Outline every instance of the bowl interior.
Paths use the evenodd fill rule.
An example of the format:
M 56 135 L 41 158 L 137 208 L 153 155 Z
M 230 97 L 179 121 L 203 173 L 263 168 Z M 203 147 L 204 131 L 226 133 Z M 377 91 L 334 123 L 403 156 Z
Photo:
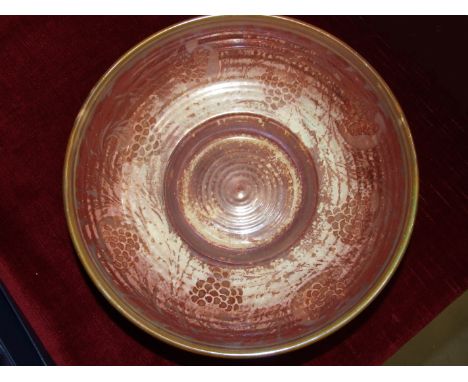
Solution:
M 415 213 L 415 160 L 405 119 L 391 94 L 372 69 L 347 47 L 322 31 L 285 19 L 254 17 L 217 17 L 188 22 L 152 37 L 124 56 L 96 86 L 77 121 L 67 158 L 66 199 L 70 225 L 82 260 L 105 295 L 128 317 L 154 335 L 190 349 L 227 355 L 283 349 L 322 337 L 352 317 L 376 294 L 398 263 Z

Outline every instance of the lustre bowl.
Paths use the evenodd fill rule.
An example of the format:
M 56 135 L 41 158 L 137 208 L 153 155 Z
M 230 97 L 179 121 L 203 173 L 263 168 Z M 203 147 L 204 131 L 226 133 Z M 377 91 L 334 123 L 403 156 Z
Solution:
M 408 125 L 401 109 L 385 82 L 361 56 L 335 37 L 308 24 L 282 17 L 227 16 L 198 18 L 165 29 L 144 40 L 118 60 L 94 87 L 78 116 L 69 142 L 64 169 L 64 197 L 69 230 L 83 265 L 100 291 L 128 319 L 158 339 L 191 351 L 213 356 L 246 357 L 271 355 L 289 351 L 322 339 L 354 318 L 379 293 L 397 267 L 409 239 L 416 211 L 418 184 L 416 157 Z

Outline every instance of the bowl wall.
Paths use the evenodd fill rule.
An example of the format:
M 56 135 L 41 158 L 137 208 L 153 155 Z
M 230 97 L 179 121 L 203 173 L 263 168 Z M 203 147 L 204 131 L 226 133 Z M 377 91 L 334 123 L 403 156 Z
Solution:
M 212 355 L 237 356 L 263 355 L 286 351 L 320 339 L 349 321 L 379 292 L 397 266 L 409 238 L 416 208 L 417 188 L 416 160 L 409 130 L 400 107 L 384 82 L 360 56 L 335 38 L 311 26 L 287 19 L 268 17 L 209 17 L 186 22 L 154 35 L 126 54 L 108 71 L 93 90 L 78 117 L 70 140 L 65 167 L 65 201 L 69 226 L 80 257 L 93 280 L 113 305 L 140 327 L 159 338 L 184 348 Z

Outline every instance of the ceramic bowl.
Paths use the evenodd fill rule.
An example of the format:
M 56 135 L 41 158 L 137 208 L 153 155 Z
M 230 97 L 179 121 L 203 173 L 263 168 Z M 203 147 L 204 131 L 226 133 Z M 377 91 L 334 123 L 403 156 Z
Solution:
M 69 143 L 65 166 L 64 193 L 68 224 L 80 258 L 91 278 L 107 299 L 130 320 L 155 337 L 182 348 L 204 354 L 231 357 L 249 357 L 281 353 L 317 341 L 350 321 L 378 294 L 396 268 L 407 244 L 415 215 L 418 183 L 415 153 L 406 120 L 391 91 L 371 66 L 348 46 L 322 30 L 291 19 L 275 17 L 206 17 L 184 22 L 153 35 L 125 54 L 99 81 L 79 113 Z

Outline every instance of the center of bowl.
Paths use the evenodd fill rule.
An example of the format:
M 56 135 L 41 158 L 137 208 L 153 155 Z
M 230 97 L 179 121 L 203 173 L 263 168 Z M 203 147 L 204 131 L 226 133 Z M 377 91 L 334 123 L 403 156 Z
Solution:
M 217 262 L 236 264 L 250 264 L 276 257 L 293 245 L 309 223 L 315 210 L 317 184 L 315 168 L 309 152 L 294 134 L 274 120 L 253 114 L 230 114 L 216 117 L 205 122 L 191 131 L 176 147 L 168 163 L 165 180 L 165 196 L 168 215 L 174 228 L 188 245 L 199 254 Z

